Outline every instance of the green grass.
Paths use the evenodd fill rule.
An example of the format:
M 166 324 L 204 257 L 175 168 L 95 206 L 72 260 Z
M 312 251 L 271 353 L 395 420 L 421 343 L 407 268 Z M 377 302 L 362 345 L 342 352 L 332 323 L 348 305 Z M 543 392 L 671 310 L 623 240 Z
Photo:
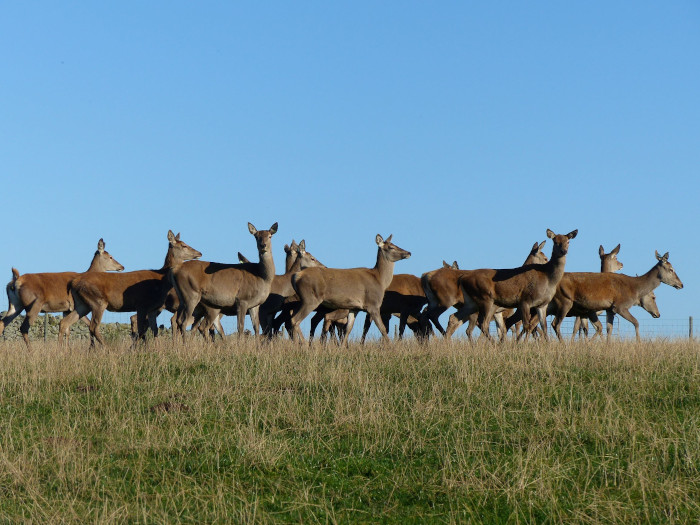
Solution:
M 320 523 L 372 522 L 401 523 L 508 523 L 700 522 L 700 344 L 687 342 L 474 346 L 436 341 L 425 347 L 413 344 L 299 348 L 286 340 L 267 345 L 233 339 L 212 346 L 194 340 L 187 348 L 162 340 L 134 352 L 119 343 L 94 352 L 79 344 L 68 350 L 39 342 L 29 354 L 19 342 L 0 346 L 0 522 L 130 523 L 287 522 Z

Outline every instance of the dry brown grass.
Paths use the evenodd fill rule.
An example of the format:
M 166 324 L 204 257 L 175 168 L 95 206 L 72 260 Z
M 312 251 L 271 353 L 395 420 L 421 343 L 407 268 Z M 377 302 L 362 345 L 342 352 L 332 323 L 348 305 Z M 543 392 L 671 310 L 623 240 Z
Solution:
M 436 341 L 425 347 L 409 341 L 388 346 L 379 344 L 301 348 L 285 340 L 269 344 L 231 338 L 212 346 L 194 338 L 186 347 L 162 340 L 134 351 L 122 342 L 91 352 L 83 343 L 66 350 L 51 342 L 28 353 L 20 343 L 0 347 L 0 416 L 5 430 L 0 438 L 0 522 L 268 522 L 273 521 L 335 522 L 384 520 L 394 522 L 698 522 L 700 518 L 700 345 L 686 341 L 621 342 L 610 344 L 492 345 Z

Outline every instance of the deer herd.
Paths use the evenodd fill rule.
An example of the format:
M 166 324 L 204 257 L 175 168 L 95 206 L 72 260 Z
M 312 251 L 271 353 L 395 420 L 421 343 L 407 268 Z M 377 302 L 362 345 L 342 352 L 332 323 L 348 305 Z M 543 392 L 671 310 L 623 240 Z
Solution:
M 284 274 L 276 274 L 271 242 L 278 228 L 277 222 L 267 230 L 257 230 L 250 222 L 247 227 L 256 240 L 259 262 L 250 262 L 239 253 L 239 264 L 200 261 L 202 254 L 168 231 L 168 250 L 162 268 L 127 272 L 106 250 L 101 238 L 89 268 L 83 273 L 72 272 L 23 274 L 12 268 L 12 279 L 7 285 L 9 308 L 0 322 L 0 334 L 21 312 L 27 311 L 19 331 L 30 349 L 29 329 L 41 312 L 62 312 L 58 341 L 67 342 L 71 325 L 80 320 L 89 324 L 92 343 L 105 344 L 99 328 L 104 312 L 135 312 L 131 325 L 134 342 L 145 339 L 148 329 L 158 336 L 157 315 L 166 309 L 174 314 L 171 321 L 174 337 L 188 338 L 188 328 L 195 327 L 207 338 L 224 333 L 220 321 L 222 315 L 237 316 L 238 336 L 244 334 L 245 315 L 250 317 L 254 334 L 273 338 L 284 327 L 292 340 L 304 342 L 300 323 L 312 313 L 310 340 L 318 324 L 323 321 L 322 341 L 336 331 L 341 343 L 347 345 L 357 312 L 366 312 L 362 343 L 373 321 L 386 342 L 390 317 L 399 317 L 399 337 L 403 336 L 406 325 L 424 342 L 433 332 L 433 326 L 448 339 L 466 321 L 469 340 L 475 327 L 490 341 L 489 323 L 495 320 L 501 342 L 512 329 L 519 340 L 537 336 L 547 340 L 547 315 L 555 316 L 551 326 L 561 341 L 561 324 L 566 316 L 576 317 L 572 341 L 582 325 L 586 335 L 588 320 L 595 326 L 595 336 L 602 338 L 603 329 L 597 312 L 606 311 L 608 340 L 616 313 L 633 324 L 639 341 L 639 324 L 628 308 L 639 305 L 655 317 L 660 317 L 653 289 L 664 283 L 680 290 L 683 286 L 668 258 L 656 252 L 656 262 L 645 275 L 634 277 L 615 272 L 624 266 L 617 260 L 620 244 L 608 254 L 600 246 L 601 272 L 565 272 L 566 257 L 577 230 L 562 235 L 546 230 L 554 245 L 549 260 L 542 251 L 546 241 L 534 244 L 523 265 L 517 268 L 460 270 L 456 262 L 418 276 L 394 273 L 394 264 L 412 254 L 392 243 L 392 237 L 376 236 L 377 258 L 373 268 L 336 269 L 326 267 L 306 250 L 305 241 L 285 245 L 286 261 Z M 445 330 L 437 317 L 452 307 L 456 308 Z

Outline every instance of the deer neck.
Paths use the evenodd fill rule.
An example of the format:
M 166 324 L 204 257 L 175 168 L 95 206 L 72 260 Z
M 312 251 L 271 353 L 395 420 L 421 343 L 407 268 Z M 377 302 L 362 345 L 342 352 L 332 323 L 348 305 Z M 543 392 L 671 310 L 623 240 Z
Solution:
M 641 276 L 635 277 L 634 278 L 638 291 L 638 296 L 641 297 L 652 291 L 662 283 L 657 264 L 646 273 Z
M 556 255 L 553 253 L 551 258 L 546 265 L 548 265 L 547 272 L 550 282 L 558 283 L 562 278 L 564 274 L 566 259 L 566 255 Z
M 104 266 L 103 266 L 101 257 L 100 257 L 99 253 L 95 253 L 95 254 L 92 260 L 88 269 L 86 270 L 89 272 L 99 271 L 103 271 L 104 270 Z
M 393 276 L 395 262 L 388 260 L 384 255 L 381 249 L 378 249 L 377 260 L 374 270 L 377 272 L 378 278 L 385 291 L 391 283 Z
M 260 255 L 259 267 L 260 271 L 260 276 L 263 280 L 271 282 L 275 275 L 275 268 L 273 258 L 270 250 L 266 252 L 261 254 Z
M 179 267 L 185 261 L 181 256 L 176 255 L 175 251 L 172 246 L 169 246 L 162 269 L 162 271 L 171 271 Z
M 290 273 L 295 265 L 298 261 L 299 257 L 292 252 L 291 251 L 286 255 L 285 264 L 285 273 Z

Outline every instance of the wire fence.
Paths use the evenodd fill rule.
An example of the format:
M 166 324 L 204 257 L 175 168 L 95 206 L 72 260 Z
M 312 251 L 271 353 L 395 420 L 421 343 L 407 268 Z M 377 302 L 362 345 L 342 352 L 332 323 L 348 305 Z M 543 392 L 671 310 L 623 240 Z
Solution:
M 640 336 L 645 339 L 653 339 L 662 338 L 673 339 L 694 337 L 693 316 L 681 319 L 638 319 Z M 635 330 L 632 324 L 616 314 L 613 324 L 613 336 L 623 339 L 635 338 Z M 103 323 L 129 323 L 129 314 L 106 312 L 103 318 Z M 221 321 L 226 334 L 231 334 L 237 332 L 237 317 L 224 316 Z M 351 337 L 356 338 L 361 337 L 365 314 L 358 314 Z M 574 318 L 567 318 L 562 322 L 561 332 L 564 337 L 570 337 L 573 331 Z M 165 312 L 158 317 L 159 326 L 169 329 L 172 314 Z M 392 317 L 388 331 L 393 336 L 398 328 L 398 318 Z M 304 334 L 308 334 L 310 329 L 310 316 L 302 322 L 301 327 Z M 379 332 L 373 323 L 372 327 L 368 333 L 368 338 L 379 338 Z M 601 314 L 599 318 L 603 326 L 603 330 L 606 331 L 606 314 Z M 246 316 L 245 330 L 252 330 L 250 319 Z M 490 324 L 490 333 L 495 336 L 497 332 L 495 323 Z M 551 327 L 551 316 L 548 320 L 548 333 L 554 337 L 554 332 Z M 595 328 L 589 323 L 588 336 L 595 334 Z M 464 328 L 460 328 L 455 336 L 464 336 Z M 321 322 L 316 331 L 316 336 L 319 337 L 322 326 Z M 407 327 L 406 332 L 410 335 L 410 331 Z M 480 332 L 477 328 L 475 335 Z M 443 326 L 447 324 L 445 319 Z

